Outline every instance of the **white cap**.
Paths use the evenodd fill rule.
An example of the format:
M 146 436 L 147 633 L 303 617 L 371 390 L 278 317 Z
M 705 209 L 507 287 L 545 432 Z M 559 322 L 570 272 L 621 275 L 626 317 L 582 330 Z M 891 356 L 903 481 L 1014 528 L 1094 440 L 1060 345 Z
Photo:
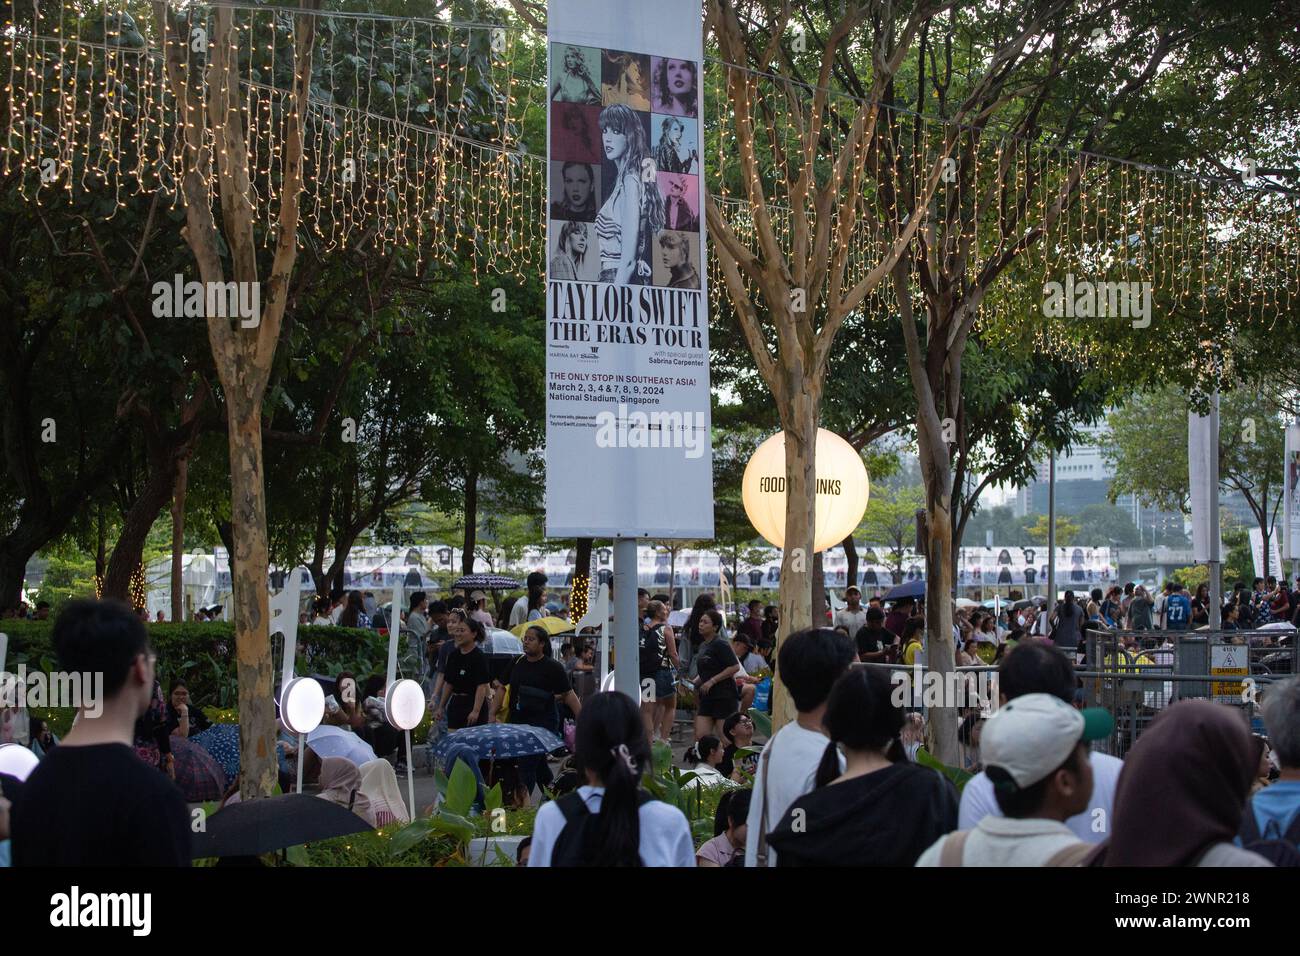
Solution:
M 999 708 L 983 727 L 980 743 L 980 755 L 985 768 L 998 767 L 1007 773 L 1019 789 L 1025 789 L 1043 780 L 1063 764 L 1080 741 L 1102 739 L 1113 729 L 1113 720 L 1107 711 L 1097 708 L 1081 711 L 1050 694 L 1036 693 L 1016 697 Z

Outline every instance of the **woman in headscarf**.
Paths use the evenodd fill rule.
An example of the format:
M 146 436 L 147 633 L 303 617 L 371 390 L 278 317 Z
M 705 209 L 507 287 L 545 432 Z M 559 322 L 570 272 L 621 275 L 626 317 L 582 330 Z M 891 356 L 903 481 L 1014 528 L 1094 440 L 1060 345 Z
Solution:
M 376 759 L 360 766 L 360 791 L 369 802 L 375 825 L 381 827 L 396 823 L 403 824 L 410 822 L 410 815 L 402 798 L 396 775 L 392 765 L 385 759 Z
M 1224 705 L 1203 701 L 1182 701 L 1166 709 L 1139 739 L 1126 758 L 1116 788 L 1109 840 L 1099 848 L 1093 865 L 1182 867 L 1269 866 L 1269 862 L 1260 855 L 1233 845 L 1259 760 L 1242 716 Z
M 320 775 L 320 791 L 317 796 L 351 811 L 363 819 L 371 826 L 375 826 L 375 820 L 368 797 L 362 790 L 361 775 L 356 765 L 343 757 L 328 757 L 323 760 Z

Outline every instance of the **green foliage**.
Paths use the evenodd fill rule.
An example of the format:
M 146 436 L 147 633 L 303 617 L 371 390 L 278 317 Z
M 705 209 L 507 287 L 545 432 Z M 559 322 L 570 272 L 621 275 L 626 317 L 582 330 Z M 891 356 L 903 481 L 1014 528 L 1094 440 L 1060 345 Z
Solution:
M 1085 545 L 1108 546 L 1113 542 L 1122 547 L 1135 547 L 1141 545 L 1140 534 L 1128 511 L 1115 505 L 1095 504 L 1086 506 L 1072 516 L 1079 528 L 1074 540 Z
M 1173 571 L 1170 576 L 1171 579 L 1184 585 L 1193 594 L 1198 586 L 1209 582 L 1209 570 L 1207 565 L 1194 565 L 1188 567 L 1180 568 Z
M 1081 526 L 1062 516 L 1057 516 L 1055 523 L 1055 543 L 1057 547 L 1073 545 L 1077 541 Z M 1038 515 L 1034 524 L 1027 528 L 1025 532 L 1029 542 L 1038 545 L 1046 545 L 1048 541 L 1049 524 L 1047 515 Z
M 185 679 L 198 706 L 229 708 L 238 700 L 234 629 L 231 622 L 185 622 L 148 625 L 150 641 L 158 657 L 157 674 L 164 685 L 175 679 Z M 387 640 L 375 631 L 331 627 L 301 626 L 298 631 L 297 669 L 301 674 L 318 673 L 331 676 L 346 670 L 363 679 L 373 674 L 382 674 L 386 666 Z M 52 620 L 46 621 L 4 621 L 3 631 L 10 635 L 10 662 L 39 662 L 46 671 L 54 669 L 55 658 L 51 641 Z
M 963 790 L 965 785 L 975 775 L 966 770 L 945 765 L 932 755 L 923 746 L 917 750 L 916 762 L 920 765 L 930 767 L 937 770 L 950 780 L 956 787 L 959 793 Z
M 881 546 L 888 565 L 896 571 L 901 570 L 906 549 L 914 548 L 916 529 L 916 512 L 925 508 L 924 491 L 918 487 L 911 487 L 892 489 L 886 486 L 877 486 L 870 498 L 858 532 L 870 545 Z

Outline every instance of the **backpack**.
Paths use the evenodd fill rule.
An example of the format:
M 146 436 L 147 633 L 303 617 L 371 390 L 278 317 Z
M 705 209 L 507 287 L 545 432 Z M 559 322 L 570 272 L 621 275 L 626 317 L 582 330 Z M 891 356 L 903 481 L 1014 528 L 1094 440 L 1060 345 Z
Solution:
M 1242 847 L 1267 859 L 1276 867 L 1300 867 L 1300 814 L 1296 815 L 1287 831 L 1283 835 L 1276 820 L 1269 821 L 1262 835 L 1259 830 L 1253 807 L 1248 802 L 1239 832 Z
M 666 650 L 666 639 L 661 625 L 657 625 L 651 628 L 641 628 L 639 635 L 639 675 L 642 679 L 653 677 L 659 669 L 665 666 L 667 661 Z
M 565 824 L 557 838 L 551 856 L 550 867 L 580 867 L 594 865 L 587 861 L 595 855 L 596 821 L 580 793 L 574 790 L 555 801 L 564 816 Z M 637 798 L 638 808 L 654 798 L 644 790 L 638 790 Z

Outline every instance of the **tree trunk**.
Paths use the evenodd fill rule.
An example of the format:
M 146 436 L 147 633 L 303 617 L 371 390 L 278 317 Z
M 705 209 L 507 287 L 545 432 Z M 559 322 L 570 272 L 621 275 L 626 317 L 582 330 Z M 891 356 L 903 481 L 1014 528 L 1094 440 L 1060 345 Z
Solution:
M 477 511 L 478 497 L 477 492 L 478 470 L 476 466 L 471 466 L 465 482 L 464 513 L 464 532 L 462 562 L 462 574 L 474 574 L 477 524 Z
M 0 611 L 17 607 L 20 601 L 27 563 L 34 551 L 23 555 L 19 549 L 6 548 L 0 551 Z
M 129 601 L 131 578 L 142 563 L 144 545 L 154 523 L 172 496 L 176 478 L 176 459 L 169 454 L 154 456 L 148 479 L 125 517 L 122 529 L 112 551 L 103 583 L 103 594 L 105 598 Z
M 226 550 L 229 558 L 233 558 L 235 548 L 234 539 L 234 530 L 232 524 L 227 521 L 219 521 L 216 525 L 216 529 L 223 546 Z
M 313 556 L 308 566 L 317 595 L 326 595 L 329 591 L 329 584 L 324 569 L 324 559 L 328 538 L 329 522 L 332 503 L 332 485 L 326 480 L 322 485 L 321 495 L 318 502 L 317 523 L 313 541 Z
M 594 542 L 594 538 L 577 538 L 575 548 L 575 557 L 570 595 L 570 608 L 573 608 L 574 594 L 581 590 L 585 600 L 590 601 L 590 578 L 591 558 Z M 581 607 L 586 608 L 587 604 L 583 603 Z
M 784 637 L 813 625 L 812 596 L 812 577 L 809 565 L 813 551 L 815 512 L 815 447 L 819 397 L 811 391 L 813 383 L 803 375 L 802 369 L 786 369 L 782 391 L 786 394 L 777 399 L 781 414 L 785 446 L 786 520 L 779 590 L 780 610 L 777 652 Z M 778 671 L 773 686 L 773 733 L 797 717 L 793 702 L 783 685 Z
M 185 620 L 183 584 L 184 516 L 187 487 L 188 459 L 182 459 L 177 464 L 172 504 L 172 554 L 171 577 L 171 621 L 175 623 Z
M 927 494 L 926 522 L 928 534 L 926 546 L 926 665 L 928 670 L 938 675 L 942 688 L 950 686 L 947 675 L 955 670 L 955 648 L 952 631 L 952 527 L 948 484 L 951 479 L 947 447 L 940 434 L 932 434 L 925 425 L 926 419 L 922 415 L 918 434 Z M 943 705 L 927 709 L 927 743 L 932 754 L 946 765 L 956 766 L 959 758 L 957 743 L 957 708 L 944 697 Z
M 846 586 L 858 586 L 858 568 L 859 558 L 855 543 L 851 534 L 842 541 L 847 560 L 847 569 Z
M 815 626 L 820 627 L 830 626 L 827 616 L 828 609 L 827 594 L 824 575 L 823 552 L 817 552 L 814 556 L 812 582 L 812 618 Z
M 328 592 L 342 591 L 345 587 L 345 563 L 360 532 L 354 532 L 337 536 L 335 540 L 335 547 L 333 560 L 325 575 L 325 581 Z
M 97 529 L 95 565 L 95 575 L 102 582 L 107 566 L 106 531 L 102 504 L 97 509 Z
M 249 401 L 250 395 L 227 389 L 232 500 L 232 524 L 239 529 L 231 559 L 234 619 L 236 623 L 237 679 L 240 720 L 241 794 L 244 800 L 272 794 L 278 778 L 272 664 L 269 636 L 268 547 L 264 489 L 260 390 L 257 401 Z
M 669 547 L 670 557 L 669 594 L 669 599 L 670 609 L 675 607 L 676 586 L 675 569 L 675 564 L 677 553 L 677 547 L 674 545 Z

